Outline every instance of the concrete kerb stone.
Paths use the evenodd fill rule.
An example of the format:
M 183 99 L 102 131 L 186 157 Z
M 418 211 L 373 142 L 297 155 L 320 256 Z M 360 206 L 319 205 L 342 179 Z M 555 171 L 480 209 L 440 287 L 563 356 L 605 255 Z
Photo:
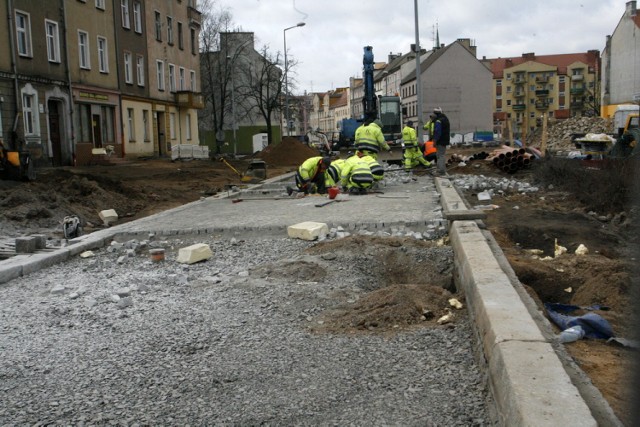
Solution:
M 65 247 L 66 248 L 61 248 L 48 253 L 36 253 L 31 255 L 22 265 L 22 275 L 26 276 L 31 273 L 55 264 L 68 260 L 71 257 L 69 248 Z
M 5 283 L 22 276 L 22 260 L 16 260 L 15 258 L 19 257 L 19 255 L 8 260 L 3 261 L 0 265 L 0 284 Z
M 456 221 L 451 224 L 450 238 L 454 251 L 455 276 L 457 284 L 464 290 L 478 336 L 482 341 L 485 358 L 488 364 L 491 387 L 501 421 L 505 425 L 549 426 L 566 425 L 597 426 L 596 422 L 583 398 L 573 384 L 553 348 L 545 339 L 493 255 L 492 251 L 477 224 L 472 221 Z

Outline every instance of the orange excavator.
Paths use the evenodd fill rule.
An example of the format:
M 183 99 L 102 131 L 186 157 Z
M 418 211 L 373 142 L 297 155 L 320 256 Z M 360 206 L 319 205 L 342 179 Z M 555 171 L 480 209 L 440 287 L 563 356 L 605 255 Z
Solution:
M 12 147 L 6 146 L 4 141 L 0 138 L 0 178 L 4 179 L 21 180 L 30 181 L 35 179 L 35 169 L 31 158 L 29 152 L 21 150 L 17 147 Z M 13 138 L 15 142 L 17 138 Z

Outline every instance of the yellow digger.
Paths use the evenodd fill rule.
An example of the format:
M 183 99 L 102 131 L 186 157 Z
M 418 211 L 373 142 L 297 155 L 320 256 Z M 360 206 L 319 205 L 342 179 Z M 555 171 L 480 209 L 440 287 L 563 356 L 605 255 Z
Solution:
M 31 158 L 28 152 L 10 148 L 6 146 L 4 142 L 0 138 L 0 176 L 2 179 L 21 180 L 30 181 L 35 180 L 36 175 L 34 166 Z

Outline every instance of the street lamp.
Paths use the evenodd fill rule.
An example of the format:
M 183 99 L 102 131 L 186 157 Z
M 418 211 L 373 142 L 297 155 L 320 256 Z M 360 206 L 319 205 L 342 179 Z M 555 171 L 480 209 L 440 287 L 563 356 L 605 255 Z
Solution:
M 287 59 L 286 36 L 286 31 L 295 28 L 304 26 L 306 22 L 300 22 L 293 26 L 284 29 L 283 33 L 284 37 L 284 48 L 285 76 L 284 74 L 285 80 L 285 120 L 287 128 L 287 136 L 290 136 L 291 127 L 289 123 L 289 107 L 288 103 L 289 99 L 288 94 L 288 64 Z
M 234 71 L 234 63 L 232 60 L 231 65 L 232 69 L 231 70 L 231 86 L 232 84 L 231 93 L 231 98 L 232 120 L 233 142 L 234 157 L 237 157 L 237 149 L 236 126 L 235 103 L 235 94 Z M 228 54 L 226 58 L 228 61 L 232 59 Z

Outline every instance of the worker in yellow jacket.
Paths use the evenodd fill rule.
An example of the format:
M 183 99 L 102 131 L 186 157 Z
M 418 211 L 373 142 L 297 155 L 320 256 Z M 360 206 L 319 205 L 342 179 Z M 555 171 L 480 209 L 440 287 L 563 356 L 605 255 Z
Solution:
M 376 159 L 369 155 L 365 155 L 360 158 L 365 161 L 368 165 L 374 178 L 374 182 L 380 182 L 384 177 L 384 169 Z
M 325 171 L 331 164 L 331 157 L 314 156 L 304 161 L 297 171 L 295 176 L 296 184 L 298 191 L 307 194 L 316 192 L 322 194 L 326 193 L 325 182 Z M 287 187 L 287 191 L 290 196 L 294 190 L 291 187 Z
M 425 167 L 432 167 L 431 163 L 425 159 L 418 145 L 416 131 L 413 127 L 413 121 L 408 121 L 402 131 L 402 135 L 404 146 L 404 165 L 405 171 L 409 172 L 410 171 L 419 164 L 421 164 Z
M 390 151 L 390 147 L 385 140 L 382 131 L 382 124 L 380 120 L 376 120 L 371 123 L 363 125 L 356 130 L 355 139 L 355 149 L 364 155 L 369 155 L 377 160 L 380 150 Z
M 341 174 L 343 168 L 345 163 L 345 159 L 337 159 L 332 161 L 330 165 L 327 169 L 325 173 L 325 187 L 328 188 L 336 186 L 336 187 L 340 184 Z
M 346 159 L 341 171 L 341 184 L 344 190 L 351 193 L 362 194 L 373 185 L 374 179 L 368 164 L 358 153 Z

